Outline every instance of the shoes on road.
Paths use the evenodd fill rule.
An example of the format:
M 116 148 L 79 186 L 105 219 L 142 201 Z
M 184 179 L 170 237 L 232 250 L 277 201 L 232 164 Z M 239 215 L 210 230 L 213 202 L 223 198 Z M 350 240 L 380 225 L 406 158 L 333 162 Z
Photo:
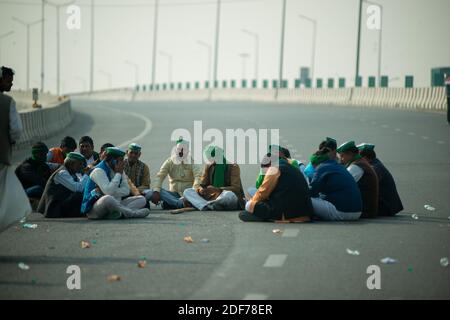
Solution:
M 182 208 L 173 210 L 170 211 L 171 214 L 180 214 L 186 212 L 193 211 L 197 210 L 195 208 L 191 207 L 184 207 L 186 208 Z

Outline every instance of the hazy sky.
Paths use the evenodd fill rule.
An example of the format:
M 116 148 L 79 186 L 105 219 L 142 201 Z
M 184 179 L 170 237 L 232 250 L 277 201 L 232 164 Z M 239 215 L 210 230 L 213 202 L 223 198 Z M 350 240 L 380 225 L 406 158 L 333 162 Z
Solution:
M 430 68 L 450 66 L 449 20 L 450 0 L 375 0 L 383 6 L 382 73 L 394 79 L 393 86 L 402 86 L 405 73 L 415 75 L 415 86 L 430 86 Z M 300 66 L 310 66 L 312 41 L 312 25 L 297 16 L 302 14 L 318 20 L 315 77 L 346 77 L 348 81 L 354 77 L 355 69 L 357 19 L 358 0 L 287 0 L 284 73 L 286 78 L 292 80 L 298 76 Z M 125 59 L 139 64 L 139 79 L 141 83 L 149 83 L 151 78 L 154 0 L 96 0 L 94 89 L 108 88 L 108 78 L 100 70 L 112 73 L 112 87 L 124 87 L 134 85 L 134 68 L 125 64 Z M 218 77 L 222 79 L 241 79 L 243 71 L 241 53 L 248 53 L 245 76 L 250 79 L 254 74 L 254 43 L 252 38 L 240 31 L 244 28 L 260 34 L 259 79 L 274 79 L 278 78 L 281 25 L 282 0 L 222 0 L 221 28 Z M 160 0 L 158 44 L 158 49 L 173 55 L 173 82 L 202 81 L 206 80 L 208 59 L 207 50 L 196 43 L 199 39 L 214 46 L 216 10 L 216 0 Z M 70 30 L 66 27 L 67 13 L 61 8 L 61 75 L 63 92 L 77 92 L 89 87 L 90 27 L 90 0 L 79 0 L 73 3 L 81 7 L 81 30 Z M 33 21 L 41 18 L 41 0 L 0 0 L 0 35 L 14 29 L 14 34 L 1 40 L 0 64 L 12 66 L 16 71 L 15 88 L 26 88 L 26 28 L 13 20 L 13 16 L 28 21 Z M 45 11 L 46 18 L 45 31 L 45 90 L 55 91 L 56 75 L 56 8 L 47 5 Z M 366 29 L 365 22 L 367 16 L 364 10 L 362 34 L 361 76 L 376 75 L 378 63 L 378 31 Z M 31 57 L 30 82 L 33 87 L 40 87 L 41 25 L 31 26 Z M 156 82 L 166 82 L 168 78 L 168 59 L 158 53 L 157 59 Z M 58 4 L 66 1 L 53 0 Z

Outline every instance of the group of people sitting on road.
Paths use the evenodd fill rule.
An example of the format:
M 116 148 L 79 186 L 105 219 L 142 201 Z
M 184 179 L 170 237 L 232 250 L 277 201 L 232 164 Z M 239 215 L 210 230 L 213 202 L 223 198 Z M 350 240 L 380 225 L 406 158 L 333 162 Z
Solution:
M 336 139 L 326 138 L 312 156 L 307 166 L 291 157 L 289 149 L 272 144 L 261 162 L 261 168 L 254 187 L 250 187 L 245 195 L 242 185 L 239 165 L 228 161 L 222 148 L 210 144 L 203 152 L 207 163 L 202 167 L 194 162 L 190 155 L 190 143 L 181 137 L 176 143 L 169 158 L 165 160 L 151 184 L 149 166 L 140 160 L 142 147 L 132 142 L 126 151 L 109 143 L 102 145 L 99 153 L 94 151 L 94 143 L 92 138 L 84 135 L 77 144 L 73 137 L 65 137 L 59 146 L 49 149 L 42 141 L 33 145 L 30 157 L 17 167 L 16 172 L 34 208 L 48 218 L 67 217 L 83 217 L 97 219 L 144 218 L 150 213 L 150 202 L 174 214 L 197 210 L 229 211 L 240 210 L 239 217 L 242 221 L 266 221 L 305 222 L 313 220 L 344 221 L 395 215 L 403 209 L 393 177 L 377 157 L 372 143 L 356 145 L 354 141 L 348 141 L 337 147 Z M 169 181 L 168 191 L 161 187 L 167 176 Z

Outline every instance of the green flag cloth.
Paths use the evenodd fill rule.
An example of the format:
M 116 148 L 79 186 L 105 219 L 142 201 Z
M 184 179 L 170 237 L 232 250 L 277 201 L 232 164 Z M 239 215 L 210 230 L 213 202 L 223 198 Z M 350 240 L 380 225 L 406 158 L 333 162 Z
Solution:
M 220 188 L 225 186 L 225 178 L 226 160 L 224 156 L 224 150 L 214 145 L 209 145 L 205 150 L 205 157 L 209 160 L 215 162 L 215 167 L 212 184 L 215 188 Z

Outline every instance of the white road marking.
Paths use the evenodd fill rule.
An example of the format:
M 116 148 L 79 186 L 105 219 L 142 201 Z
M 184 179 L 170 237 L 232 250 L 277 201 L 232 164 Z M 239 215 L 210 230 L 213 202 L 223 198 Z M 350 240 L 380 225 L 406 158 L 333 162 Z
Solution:
M 286 254 L 271 254 L 273 255 L 269 255 L 264 264 L 263 267 L 282 267 L 284 264 L 286 260 L 287 256 Z
M 267 300 L 268 296 L 269 295 L 254 293 L 249 293 L 248 295 L 247 293 L 243 299 L 244 300 Z
M 98 107 L 100 108 L 108 110 L 106 111 L 111 111 L 124 114 L 133 116 L 138 118 L 144 121 L 145 125 L 144 128 L 139 135 L 136 136 L 127 141 L 123 142 L 117 146 L 122 148 L 127 146 L 131 143 L 135 142 L 142 139 L 143 138 L 151 131 L 152 127 L 152 123 L 150 119 L 140 114 L 132 112 L 119 110 L 116 109 L 103 106 Z
M 299 229 L 285 229 L 282 234 L 282 237 L 297 237 L 299 233 Z

